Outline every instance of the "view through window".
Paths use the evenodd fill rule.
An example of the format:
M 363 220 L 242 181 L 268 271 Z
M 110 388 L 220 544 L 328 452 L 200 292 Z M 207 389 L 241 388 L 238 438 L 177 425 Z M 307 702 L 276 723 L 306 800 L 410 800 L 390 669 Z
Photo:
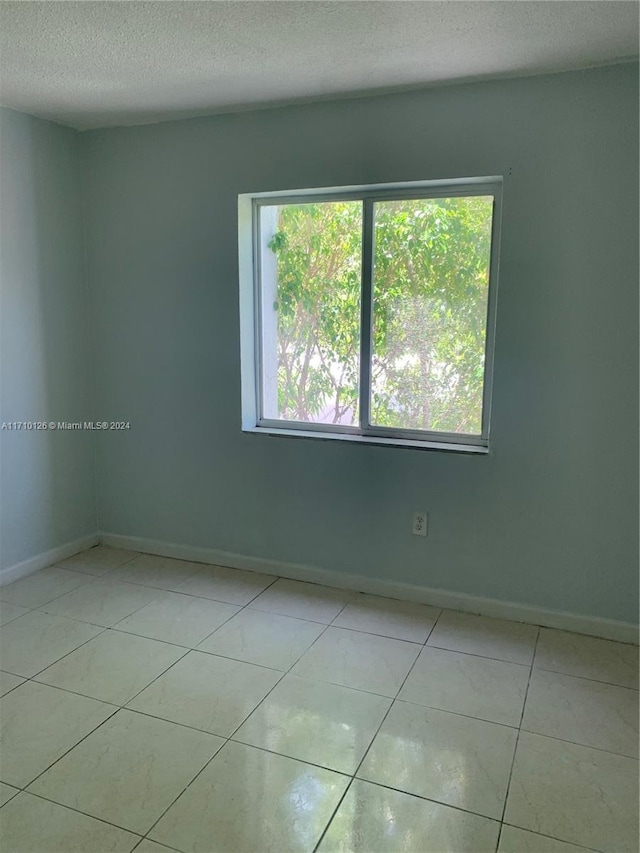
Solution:
M 480 182 L 476 185 L 417 191 L 414 195 L 368 192 L 354 198 L 352 193 L 256 199 L 254 220 L 259 311 L 257 329 L 259 424 L 349 434 L 395 436 L 486 444 L 488 437 L 488 386 L 493 327 L 494 253 L 496 202 L 500 186 Z

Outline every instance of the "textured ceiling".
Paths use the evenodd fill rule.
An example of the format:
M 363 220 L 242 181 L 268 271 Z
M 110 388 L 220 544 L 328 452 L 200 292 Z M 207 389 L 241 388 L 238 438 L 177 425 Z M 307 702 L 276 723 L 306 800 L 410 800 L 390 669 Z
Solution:
M 87 2 L 0 2 L 0 6 L 0 104 L 83 129 L 154 121 L 262 105 L 332 97 L 482 77 L 531 74 L 582 68 L 638 56 L 638 2 L 542 0 L 419 2 L 339 2 L 245 2 L 241 0 L 226 2 Z

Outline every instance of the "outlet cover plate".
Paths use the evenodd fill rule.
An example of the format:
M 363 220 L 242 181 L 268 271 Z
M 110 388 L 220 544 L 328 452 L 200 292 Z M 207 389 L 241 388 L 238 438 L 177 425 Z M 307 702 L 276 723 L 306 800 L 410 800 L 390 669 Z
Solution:
M 414 535 L 426 537 L 428 528 L 428 514 L 424 511 L 416 511 L 413 515 L 412 533 Z

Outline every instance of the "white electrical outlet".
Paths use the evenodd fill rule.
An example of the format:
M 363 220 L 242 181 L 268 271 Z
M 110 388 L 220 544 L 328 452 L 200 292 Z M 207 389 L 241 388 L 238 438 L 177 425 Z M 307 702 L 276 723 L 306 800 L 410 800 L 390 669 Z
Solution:
M 413 520 L 412 531 L 413 535 L 427 537 L 428 519 L 428 514 L 423 511 L 416 511 L 413 515 Z

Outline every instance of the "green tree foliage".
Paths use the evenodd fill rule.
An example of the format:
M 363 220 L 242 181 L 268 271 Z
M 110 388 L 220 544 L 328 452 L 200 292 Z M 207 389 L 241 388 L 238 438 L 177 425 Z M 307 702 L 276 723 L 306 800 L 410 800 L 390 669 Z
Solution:
M 371 423 L 393 427 L 478 434 L 481 422 L 492 207 L 491 197 L 457 197 L 448 199 L 429 199 L 380 202 L 375 205 L 374 293 Z M 359 366 L 362 208 L 361 202 L 333 202 L 279 207 L 277 230 L 268 244 L 277 257 L 278 367 L 278 409 L 283 419 L 357 424 Z

